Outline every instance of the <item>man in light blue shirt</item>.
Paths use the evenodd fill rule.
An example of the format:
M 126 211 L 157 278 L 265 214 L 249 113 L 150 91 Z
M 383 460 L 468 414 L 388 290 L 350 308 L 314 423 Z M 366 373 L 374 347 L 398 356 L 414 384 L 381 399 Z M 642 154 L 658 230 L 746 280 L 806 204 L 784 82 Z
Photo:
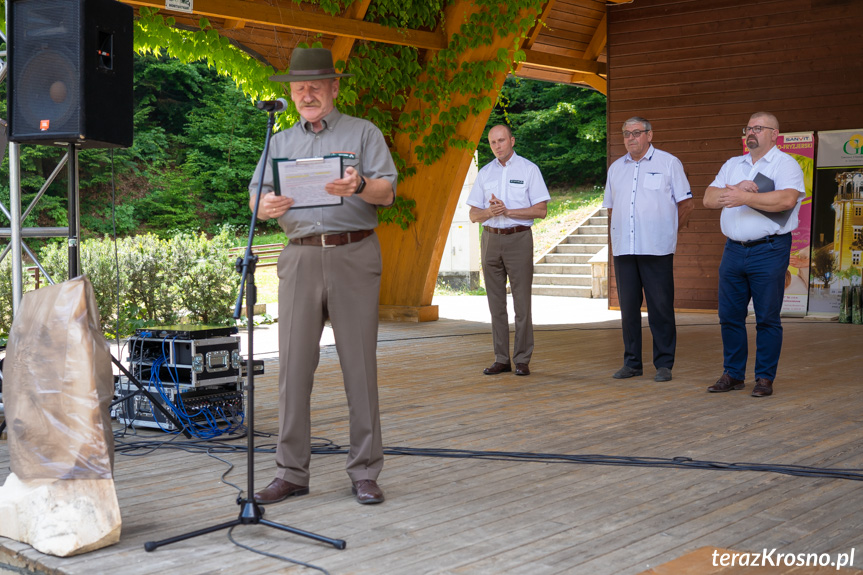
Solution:
M 655 381 L 671 381 L 676 349 L 676 326 L 674 312 L 673 254 L 676 248 L 678 229 L 686 227 L 693 207 L 692 193 L 681 162 L 674 156 L 652 146 L 652 127 L 649 121 L 640 117 L 632 117 L 623 124 L 623 137 L 628 153 L 614 162 L 609 168 L 603 204 L 608 209 L 615 275 L 621 314 L 624 345 L 624 364 L 613 376 L 616 380 L 642 375 L 642 346 L 641 307 L 645 297 L 647 301 L 648 321 L 653 337 L 653 362 L 656 369 Z

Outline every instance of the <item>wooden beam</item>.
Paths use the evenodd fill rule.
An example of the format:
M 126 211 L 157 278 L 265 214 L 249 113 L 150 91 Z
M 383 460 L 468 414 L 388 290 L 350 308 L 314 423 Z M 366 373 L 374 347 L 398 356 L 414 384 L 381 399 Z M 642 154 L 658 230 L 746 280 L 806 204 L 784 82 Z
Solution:
M 288 29 L 295 29 L 330 35 L 349 37 L 356 40 L 374 41 L 391 44 L 417 47 L 422 49 L 441 50 L 447 46 L 447 40 L 443 34 L 419 30 L 391 28 L 374 23 L 340 17 L 334 17 L 326 14 L 297 10 L 291 2 L 280 2 L 274 6 L 234 0 L 194 0 L 194 15 L 212 18 L 236 20 Z M 166 13 L 174 12 L 166 9 L 164 0 L 121 0 L 126 4 L 142 7 L 156 8 Z
M 571 83 L 583 83 L 588 85 L 607 96 L 608 92 L 607 79 L 595 74 L 579 73 L 574 73 L 571 78 Z
M 602 19 L 598 25 L 590 42 L 584 53 L 583 58 L 587 60 L 596 60 L 600 53 L 601 53 L 607 42 L 607 15 L 603 15 Z
M 355 39 L 347 36 L 338 36 L 331 47 L 331 51 L 335 62 L 342 60 L 346 62 L 353 47 Z M 347 8 L 342 17 L 348 19 L 360 21 L 364 18 L 368 10 L 371 0 L 357 0 Z
M 544 6 L 541 14 L 535 23 L 533 27 L 528 33 L 524 41 L 521 46 L 523 50 L 527 50 L 531 49 L 537 38 L 543 29 L 545 20 L 550 12 L 556 0 L 548 0 Z M 514 72 L 517 75 L 522 68 L 525 62 L 520 62 L 515 65 Z
M 594 74 L 607 74 L 607 68 L 606 64 L 590 60 L 567 57 L 534 50 L 526 50 L 526 59 L 525 63 L 541 67 L 551 68 L 574 73 L 578 72 Z
M 545 22 L 547 17 L 555 3 L 555 0 L 548 0 L 543 8 L 540 16 L 537 20 L 533 27 L 528 33 L 522 45 L 522 49 L 526 50 L 531 48 L 542 30 L 545 26 Z
M 244 28 L 246 23 L 244 20 L 225 19 L 223 26 L 224 29 L 231 30 L 239 30 Z
M 433 318 L 432 300 L 445 244 L 466 174 L 473 160 L 473 150 L 449 147 L 433 166 L 428 166 L 419 161 L 414 152 L 415 143 L 408 134 L 398 133 L 394 139 L 394 146 L 416 172 L 398 185 L 398 196 L 415 200 L 417 220 L 405 231 L 394 225 L 379 226 L 376 230 L 381 244 L 383 263 L 380 301 L 382 313 L 390 318 L 397 313 L 401 318 L 419 321 Z M 460 25 L 479 9 L 469 0 L 455 0 L 446 6 L 444 27 L 448 35 L 456 33 Z M 500 49 L 512 49 L 515 38 L 511 35 L 502 38 L 496 36 L 491 45 L 468 49 L 458 57 L 460 62 L 492 60 Z M 491 108 L 460 121 L 456 128 L 458 135 L 470 142 L 479 142 L 491 111 Z M 406 113 L 431 105 L 422 99 L 418 93 L 412 93 L 404 109 Z M 494 87 L 485 94 L 494 102 L 507 74 L 502 71 L 494 74 Z M 454 93 L 449 106 L 456 107 L 466 103 L 471 96 Z

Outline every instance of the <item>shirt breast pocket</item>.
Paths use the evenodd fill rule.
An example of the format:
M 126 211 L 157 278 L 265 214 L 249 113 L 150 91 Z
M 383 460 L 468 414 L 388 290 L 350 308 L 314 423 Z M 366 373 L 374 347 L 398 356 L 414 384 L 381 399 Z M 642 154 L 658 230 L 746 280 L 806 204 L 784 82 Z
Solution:
M 344 176 L 348 167 L 353 167 L 362 177 L 363 173 L 360 167 L 360 162 L 359 158 L 342 158 L 342 176 Z
M 528 207 L 529 205 L 527 194 L 528 190 L 526 183 L 520 180 L 510 180 L 507 185 L 507 207 L 518 208 Z
M 663 183 L 663 175 L 660 173 L 649 173 L 645 175 L 644 186 L 645 190 L 657 191 L 662 189 Z

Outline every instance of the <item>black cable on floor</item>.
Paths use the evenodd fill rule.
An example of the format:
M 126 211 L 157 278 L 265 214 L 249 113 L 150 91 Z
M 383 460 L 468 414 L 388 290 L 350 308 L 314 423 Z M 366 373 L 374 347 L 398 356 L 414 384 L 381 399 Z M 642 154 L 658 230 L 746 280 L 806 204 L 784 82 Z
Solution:
M 794 476 L 863 481 L 863 469 L 835 469 L 796 465 L 769 464 L 746 462 L 728 462 L 693 459 L 689 457 L 666 458 L 593 454 L 568 454 L 471 450 L 436 448 L 417 448 L 397 446 L 384 448 L 384 455 L 394 455 L 515 462 L 557 463 L 593 465 L 688 469 L 724 471 L 747 471 L 782 474 Z M 245 446 L 226 444 L 231 440 L 244 436 L 238 436 L 222 440 L 196 441 L 173 441 L 159 442 L 139 441 L 130 443 L 118 442 L 116 452 L 124 455 L 146 455 L 159 448 L 179 449 L 192 453 L 246 453 Z M 316 455 L 347 454 L 349 450 L 325 438 L 313 438 L 312 453 Z M 256 447 L 256 453 L 275 453 L 275 446 L 266 445 Z
M 227 535 L 228 539 L 235 545 L 246 550 L 265 556 L 277 559 L 294 564 L 310 568 L 321 572 L 327 575 L 330 575 L 328 571 L 322 567 L 317 566 L 313 564 L 307 563 L 276 554 L 263 551 L 254 548 L 237 542 L 232 536 L 233 526 L 228 530 Z

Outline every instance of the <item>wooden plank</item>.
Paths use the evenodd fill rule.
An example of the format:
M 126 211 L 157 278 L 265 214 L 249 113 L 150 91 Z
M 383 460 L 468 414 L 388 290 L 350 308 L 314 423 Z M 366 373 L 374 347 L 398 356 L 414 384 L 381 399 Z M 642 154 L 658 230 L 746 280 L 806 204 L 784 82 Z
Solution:
M 400 29 L 390 28 L 379 24 L 302 10 L 295 3 L 283 2 L 274 6 L 249 2 L 240 3 L 232 0 L 198 0 L 194 5 L 194 14 L 199 17 L 242 20 L 255 23 L 351 38 L 392 44 L 412 46 L 425 49 L 440 50 L 446 47 L 446 40 L 442 34 L 420 30 Z M 129 5 L 165 9 L 164 2 L 153 0 L 123 0 Z
M 388 456 L 380 479 L 389 499 L 380 506 L 361 507 L 353 500 L 341 455 L 313 455 L 311 495 L 266 507 L 267 519 L 349 541 L 343 552 L 262 526 L 237 527 L 233 537 L 258 549 L 318 564 L 333 572 L 371 574 L 445 572 L 479 575 L 506 573 L 579 573 L 632 575 L 703 545 L 753 551 L 770 546 L 793 552 L 840 553 L 863 544 L 857 508 L 863 500 L 863 482 L 747 472 Z M 859 326 L 808 320 L 785 320 L 785 343 L 774 397 L 751 399 L 751 374 L 745 391 L 711 395 L 704 390 L 721 373 L 722 353 L 716 313 L 678 315 L 678 354 L 672 383 L 654 384 L 649 365 L 643 378 L 612 380 L 622 357 L 619 322 L 535 327 L 536 344 L 531 377 L 484 376 L 481 371 L 491 357 L 490 325 L 449 320 L 420 324 L 382 322 L 379 337 L 379 378 L 384 444 L 394 446 L 670 458 L 858 468 L 863 446 L 859 441 Z M 44 572 L 67 575 L 111 573 L 211 573 L 241 562 L 246 572 L 285 573 L 284 563 L 228 546 L 223 531 L 145 553 L 142 543 L 204 527 L 236 517 L 235 490 L 218 482 L 227 465 L 205 455 L 161 449 L 142 457 L 116 456 L 115 482 L 124 522 L 120 544 L 77 557 L 52 559 L 15 542 L 0 539 L 2 553 L 20 553 Z M 323 348 L 312 398 L 312 434 L 346 446 L 348 434 L 339 358 L 332 346 Z M 260 433 L 277 430 L 277 364 L 268 357 L 264 374 L 256 379 L 256 421 Z M 255 457 L 257 488 L 267 484 L 275 469 L 269 450 Z M 245 452 L 219 455 L 236 466 L 228 478 L 245 490 Z M 0 482 L 9 472 L 8 444 L 0 441 Z M 143 431 L 125 440 L 166 439 L 165 434 Z M 258 437 L 255 445 L 266 451 L 274 438 Z M 754 347 L 755 329 L 751 321 L 747 331 Z M 650 348 L 650 332 L 645 326 L 645 350 Z M 442 370 L 417 369 L 440 363 Z M 255 338 L 265 343 L 267 330 Z
M 607 42 L 607 19 L 605 14 L 602 19 L 598 24 L 596 28 L 593 36 L 588 46 L 585 50 L 583 57 L 586 59 L 595 59 L 602 51 L 604 49 Z
M 594 74 L 606 74 L 606 66 L 593 60 L 587 60 L 579 58 L 569 58 L 561 56 L 556 56 L 536 50 L 526 50 L 526 62 L 536 66 L 540 66 L 570 72 L 584 72 Z

